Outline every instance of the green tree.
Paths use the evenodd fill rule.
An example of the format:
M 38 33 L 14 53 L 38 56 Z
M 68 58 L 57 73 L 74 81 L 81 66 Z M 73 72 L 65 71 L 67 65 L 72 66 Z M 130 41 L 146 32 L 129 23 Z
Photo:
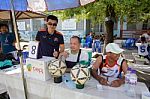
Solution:
M 106 36 L 105 43 L 113 42 L 113 32 L 114 22 L 116 22 L 119 18 L 122 24 L 124 17 L 125 16 L 126 16 L 128 20 L 126 21 L 131 22 L 144 21 L 149 19 L 150 17 L 150 9 L 149 4 L 150 6 L 150 1 L 148 0 L 97 0 L 93 3 L 91 3 L 85 6 L 81 6 L 81 7 L 64 10 L 59 11 L 49 12 L 51 13 L 59 15 L 62 19 L 72 18 L 74 17 L 78 19 L 79 20 L 85 19 L 89 19 L 91 20 L 93 25 L 98 23 L 105 22 L 106 30 Z M 47 11 L 46 13 L 48 13 Z

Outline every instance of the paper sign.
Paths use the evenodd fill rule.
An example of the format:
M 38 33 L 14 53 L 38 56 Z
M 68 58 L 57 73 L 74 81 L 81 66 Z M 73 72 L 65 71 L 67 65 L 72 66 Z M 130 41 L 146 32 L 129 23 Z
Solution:
M 37 59 L 38 54 L 38 50 L 39 42 L 35 41 L 30 41 L 29 44 L 29 57 L 32 58 Z

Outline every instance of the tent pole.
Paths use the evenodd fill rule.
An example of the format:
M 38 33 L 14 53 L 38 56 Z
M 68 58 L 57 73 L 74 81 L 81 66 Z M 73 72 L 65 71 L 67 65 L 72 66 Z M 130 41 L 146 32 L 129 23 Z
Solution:
M 11 23 L 12 33 L 16 33 L 14 31 L 14 27 L 12 22 L 13 22 L 12 16 L 12 12 L 10 10 L 10 19 Z
M 21 48 L 19 40 L 19 36 L 18 33 L 16 20 L 15 15 L 14 9 L 13 0 L 11 0 L 11 6 L 12 18 L 14 29 L 16 40 L 18 50 L 20 55 L 19 55 L 21 70 L 21 75 L 23 83 L 23 87 L 25 98 L 26 99 L 27 99 L 27 91 L 26 80 L 24 76 L 24 72 L 23 59 Z

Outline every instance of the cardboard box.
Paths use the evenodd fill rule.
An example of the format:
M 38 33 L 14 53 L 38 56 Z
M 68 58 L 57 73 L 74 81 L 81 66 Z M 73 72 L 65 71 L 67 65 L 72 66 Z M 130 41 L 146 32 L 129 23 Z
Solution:
M 44 57 L 40 59 L 33 59 L 29 58 L 26 60 L 27 70 L 27 77 L 33 78 L 44 81 L 48 80 L 52 77 L 51 76 L 48 70 L 48 63 L 53 59 L 55 58 L 49 57 Z

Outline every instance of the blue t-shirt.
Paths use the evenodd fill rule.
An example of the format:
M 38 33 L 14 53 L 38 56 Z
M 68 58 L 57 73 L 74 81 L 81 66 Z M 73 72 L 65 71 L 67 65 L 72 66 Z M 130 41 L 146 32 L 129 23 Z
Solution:
M 89 48 L 92 48 L 92 44 L 93 40 L 91 35 L 88 35 L 86 38 L 85 43 L 88 43 L 89 44 Z
M 46 31 L 38 31 L 37 35 L 36 36 L 36 40 L 40 42 L 39 45 L 39 49 L 38 54 L 40 54 L 42 56 L 48 56 L 53 57 L 53 54 L 54 50 L 57 51 L 59 51 L 59 47 L 61 44 L 65 44 L 64 43 L 63 35 L 60 33 L 56 31 L 52 34 L 50 34 Z
M 16 49 L 14 45 L 13 44 L 15 41 L 15 35 L 12 33 L 1 33 L 0 36 L 0 43 L 2 51 L 2 53 L 6 54 L 7 53 L 12 52 L 10 51 L 15 51 Z
M 100 40 L 95 40 L 94 43 L 94 47 L 96 48 L 100 48 L 101 43 Z
M 86 37 L 86 41 L 84 42 L 88 43 L 92 43 L 93 40 L 91 35 L 89 35 Z

